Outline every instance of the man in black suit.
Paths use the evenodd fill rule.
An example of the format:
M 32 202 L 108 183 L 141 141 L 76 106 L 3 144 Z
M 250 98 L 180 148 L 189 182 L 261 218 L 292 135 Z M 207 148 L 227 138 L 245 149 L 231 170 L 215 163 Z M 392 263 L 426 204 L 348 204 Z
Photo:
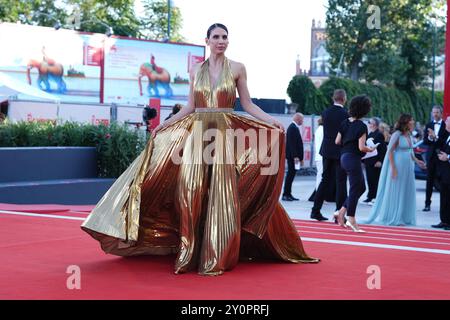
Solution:
M 438 147 L 438 143 L 439 138 L 446 134 L 445 125 L 444 121 L 442 119 L 442 108 L 439 106 L 434 106 L 432 110 L 433 121 L 427 124 L 425 128 L 424 137 L 424 144 L 430 146 L 429 151 L 427 157 L 427 173 L 426 192 L 425 207 L 422 211 L 430 211 L 431 200 L 433 189 L 434 182 L 438 174 L 438 168 L 437 163 L 439 162 L 436 151 Z
M 289 126 L 286 135 L 287 139 L 286 144 L 286 156 L 288 167 L 288 171 L 285 179 L 284 190 L 282 200 L 289 201 L 300 200 L 292 196 L 292 184 L 295 177 L 297 171 L 296 164 L 298 169 L 301 164 L 303 167 L 303 160 L 304 154 L 303 143 L 299 127 L 302 125 L 304 116 L 300 113 L 296 113 L 293 117 L 293 121 Z
M 341 208 L 347 196 L 346 179 L 346 172 L 340 167 L 341 146 L 335 144 L 335 140 L 341 124 L 341 123 L 350 116 L 344 107 L 347 98 L 345 90 L 341 89 L 334 90 L 333 98 L 334 104 L 322 113 L 324 131 L 324 135 L 320 153 L 323 158 L 323 170 L 322 179 L 316 192 L 314 203 L 310 217 L 319 221 L 329 220 L 322 215 L 320 211 L 324 201 L 326 186 L 330 184 L 336 184 L 336 211 Z M 331 181 L 332 172 L 336 172 L 336 177 L 335 181 Z
M 373 157 L 368 158 L 363 161 L 365 165 L 368 188 L 368 192 L 366 200 L 362 202 L 368 204 L 373 204 L 373 200 L 376 198 L 378 186 L 379 179 L 383 162 L 387 149 L 387 148 L 384 136 L 379 130 L 380 119 L 375 117 L 369 120 L 369 132 L 368 139 L 372 138 L 374 144 L 380 143 L 377 149 L 377 155 Z
M 446 134 L 446 138 L 439 138 L 439 145 L 440 151 L 438 155 L 438 161 L 437 165 L 439 169 L 441 186 L 440 195 L 440 223 L 431 227 L 438 228 L 442 228 L 446 230 L 450 230 L 450 134 L 450 115 L 445 122 Z

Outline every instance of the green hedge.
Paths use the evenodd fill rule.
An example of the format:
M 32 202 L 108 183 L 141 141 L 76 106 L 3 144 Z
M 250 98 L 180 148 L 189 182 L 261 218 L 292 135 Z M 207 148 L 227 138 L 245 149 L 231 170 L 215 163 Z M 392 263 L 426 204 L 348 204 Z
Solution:
M 298 104 L 298 108 L 297 111 L 306 114 L 318 114 L 322 112 L 324 106 L 325 106 L 329 103 L 321 91 L 317 90 L 314 85 L 310 78 L 306 76 L 295 76 L 291 81 L 288 87 L 287 92 L 292 101 L 293 102 Z
M 346 90 L 349 99 L 354 96 L 362 94 L 366 94 L 372 99 L 372 109 L 369 116 L 377 116 L 382 118 L 386 122 L 393 125 L 401 113 L 408 113 L 413 115 L 415 119 L 423 124 L 429 121 L 432 105 L 431 91 L 428 89 L 419 89 L 413 92 L 407 92 L 395 88 L 358 82 L 347 79 L 332 77 L 327 80 L 317 89 L 312 82 L 307 76 L 295 76 L 290 83 L 287 92 L 293 103 L 297 103 L 299 106 L 298 111 L 307 114 L 319 114 L 329 106 L 332 102 L 331 98 L 335 89 L 341 88 Z M 435 100 L 435 104 L 443 105 L 443 92 L 436 92 Z
M 0 126 L 0 147 L 26 147 L 49 146 L 87 146 L 96 147 L 98 152 L 98 171 L 100 177 L 116 178 L 124 171 L 139 154 L 145 146 L 146 140 L 142 134 L 138 134 L 124 125 L 113 124 L 108 126 L 104 125 L 99 125 L 81 124 L 73 122 L 67 122 L 60 125 L 50 122 L 26 122 L 10 123 L 8 122 Z

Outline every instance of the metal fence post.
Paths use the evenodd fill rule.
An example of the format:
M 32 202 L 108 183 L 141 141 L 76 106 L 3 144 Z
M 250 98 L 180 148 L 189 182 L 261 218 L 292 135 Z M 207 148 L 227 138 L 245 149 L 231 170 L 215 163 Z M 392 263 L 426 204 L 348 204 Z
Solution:
M 117 115 L 118 107 L 116 103 L 112 103 L 110 109 L 111 124 L 112 123 L 117 122 Z

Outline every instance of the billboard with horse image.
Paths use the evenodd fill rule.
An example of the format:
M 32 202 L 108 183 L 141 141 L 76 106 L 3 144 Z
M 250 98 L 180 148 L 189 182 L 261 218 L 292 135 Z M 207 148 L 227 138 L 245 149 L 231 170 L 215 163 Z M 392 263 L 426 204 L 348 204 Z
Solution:
M 196 45 L 150 41 L 99 34 L 83 33 L 66 29 L 56 30 L 52 28 L 10 23 L 0 23 L 0 41 L 4 49 L 0 51 L 0 72 L 58 97 L 60 101 L 74 103 L 115 103 L 123 105 L 134 105 L 147 104 L 150 98 L 161 98 L 161 105 L 171 106 L 177 103 L 186 104 L 189 91 L 189 70 L 192 65 L 205 59 L 205 47 Z M 31 99 L 19 93 L 17 99 Z
M 98 103 L 100 99 L 100 70 L 99 65 L 89 65 L 86 58 L 87 48 L 93 48 L 94 58 L 99 58 L 98 54 L 101 50 L 102 42 L 99 35 L 84 34 L 65 29 L 56 30 L 52 28 L 8 23 L 0 23 L 0 41 L 3 45 L 3 50 L 0 50 L 0 71 L 17 80 L 22 81 L 34 87 L 58 97 L 61 101 L 76 102 L 93 102 Z M 29 97 L 18 95 L 18 99 Z
M 111 37 L 106 40 L 105 45 L 105 103 L 113 102 L 120 104 L 147 104 L 150 98 L 161 98 L 161 105 L 171 106 L 177 103 L 186 103 L 189 92 L 189 69 L 193 65 L 204 60 L 205 52 L 204 46 L 175 43 L 168 43 Z

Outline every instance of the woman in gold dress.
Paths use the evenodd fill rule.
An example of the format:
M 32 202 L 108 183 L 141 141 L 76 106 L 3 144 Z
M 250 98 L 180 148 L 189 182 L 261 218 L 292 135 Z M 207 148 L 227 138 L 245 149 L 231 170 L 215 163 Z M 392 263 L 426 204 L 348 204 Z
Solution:
M 224 54 L 228 44 L 228 30 L 224 25 L 214 24 L 208 29 L 206 43 L 211 51 L 210 58 L 191 69 L 190 78 L 190 92 L 187 106 L 156 128 L 145 149 L 116 181 L 100 201 L 82 225 L 82 229 L 98 240 L 106 253 L 122 256 L 176 254 L 175 273 L 183 273 L 197 268 L 199 275 L 219 275 L 235 266 L 240 259 L 266 258 L 298 263 L 315 263 L 320 260 L 308 256 L 304 250 L 301 240 L 295 227 L 279 202 L 284 173 L 284 157 L 285 141 L 284 128 L 279 122 L 252 103 L 246 81 L 245 65 L 227 59 Z M 243 109 L 256 119 L 239 115 L 233 112 L 237 88 Z

